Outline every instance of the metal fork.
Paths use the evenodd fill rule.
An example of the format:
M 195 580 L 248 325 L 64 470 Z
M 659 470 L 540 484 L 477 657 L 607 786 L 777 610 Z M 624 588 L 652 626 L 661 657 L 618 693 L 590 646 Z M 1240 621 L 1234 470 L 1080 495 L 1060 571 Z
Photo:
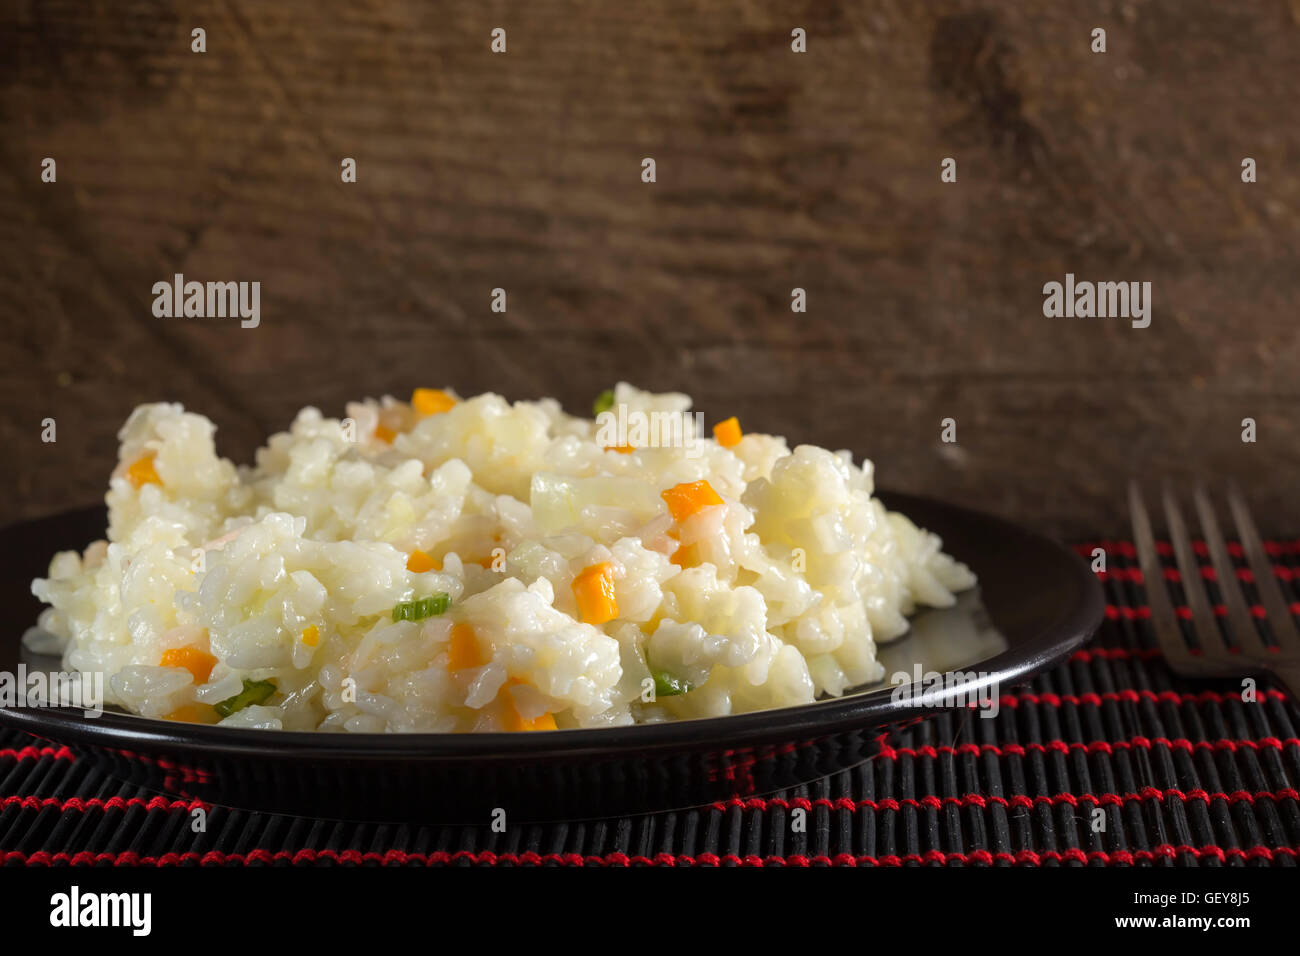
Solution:
M 1175 672 L 1187 677 L 1238 677 L 1244 674 L 1269 674 L 1300 699 L 1300 634 L 1279 586 L 1255 524 L 1237 487 L 1230 483 L 1227 498 L 1236 528 L 1277 646 L 1267 647 L 1248 607 L 1207 492 L 1199 483 L 1194 492 L 1195 507 L 1227 611 L 1227 619 L 1236 647 L 1229 649 L 1210 605 L 1182 512 L 1168 486 L 1162 486 L 1162 499 L 1169 532 L 1200 653 L 1195 653 L 1188 645 L 1174 611 L 1155 543 L 1150 517 L 1136 482 L 1129 482 L 1129 502 L 1135 540 L 1153 626 L 1164 657 Z

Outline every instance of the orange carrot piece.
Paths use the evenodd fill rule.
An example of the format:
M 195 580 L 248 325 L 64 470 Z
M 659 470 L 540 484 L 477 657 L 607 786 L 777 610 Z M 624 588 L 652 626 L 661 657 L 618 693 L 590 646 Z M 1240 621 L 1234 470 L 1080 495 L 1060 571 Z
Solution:
M 126 472 L 127 479 L 138 489 L 145 484 L 163 484 L 155 469 L 153 454 L 148 454 L 134 461 L 128 468 Z
M 164 719 L 190 723 L 209 724 L 216 723 L 219 718 L 213 706 L 199 703 L 184 704 L 172 712 L 165 715 Z
M 554 730 L 558 729 L 554 716 L 550 712 L 544 713 L 533 719 L 525 719 L 515 711 L 509 729 L 513 731 L 535 731 Z
M 374 434 L 376 438 L 386 443 L 392 443 L 397 433 L 392 429 L 382 424 L 376 426 Z
M 729 448 L 739 443 L 743 436 L 737 417 L 733 416 L 713 426 L 713 432 L 716 440 L 721 446 Z
M 441 562 L 419 549 L 415 549 L 411 553 L 406 564 L 407 570 L 416 573 L 423 573 L 432 570 L 441 570 Z
M 554 715 L 549 712 L 544 713 L 535 718 L 524 718 L 518 711 L 511 696 L 506 689 L 507 698 L 506 729 L 513 732 L 524 732 L 550 730 L 558 730 Z M 509 678 L 506 683 L 505 688 L 527 683 L 517 678 Z
M 411 405 L 420 416 L 428 416 L 445 412 L 457 404 L 457 400 L 441 389 L 418 388 L 412 393 Z
M 448 652 L 448 670 L 451 671 L 480 666 L 485 663 L 474 632 L 470 626 L 462 621 L 453 626 L 450 636 Z
M 196 684 L 206 683 L 214 666 L 217 661 L 216 657 L 195 647 L 181 647 L 165 649 L 161 654 L 160 667 L 179 667 L 188 670 L 193 676 Z
M 606 562 L 587 567 L 577 575 L 572 583 L 572 588 L 577 604 L 580 618 L 583 622 L 594 625 L 600 625 L 618 617 L 618 608 L 613 579 L 613 566 Z
M 696 482 L 682 483 L 662 492 L 661 496 L 666 502 L 674 520 L 680 522 L 707 507 L 723 504 L 723 500 L 705 479 Z
M 320 637 L 318 626 L 312 625 L 302 630 L 301 635 L 302 642 L 307 646 L 313 648 L 318 646 Z

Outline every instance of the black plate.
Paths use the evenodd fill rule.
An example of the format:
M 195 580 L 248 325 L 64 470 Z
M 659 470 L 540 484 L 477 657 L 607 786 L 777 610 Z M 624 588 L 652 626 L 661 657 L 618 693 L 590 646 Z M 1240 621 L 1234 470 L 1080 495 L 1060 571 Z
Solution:
M 232 806 L 322 817 L 488 823 L 499 808 L 512 820 L 570 819 L 685 807 L 787 788 L 855 765 L 872 756 L 892 727 L 913 722 L 946 706 L 885 684 L 807 705 L 726 717 L 607 729 L 508 734 L 322 734 L 249 730 L 167 722 L 109 711 L 91 719 L 69 708 L 0 708 L 0 723 L 67 745 L 120 778 L 169 794 Z M 1095 632 L 1105 606 L 1099 582 L 1078 557 L 1060 545 L 999 519 L 924 498 L 881 492 L 883 502 L 943 537 L 946 551 L 973 567 L 981 584 L 953 609 L 919 614 L 909 635 L 881 650 L 888 674 L 922 670 L 980 672 L 967 691 L 1004 690 L 1071 654 Z M 30 593 L 30 580 L 45 574 L 54 551 L 82 547 L 105 533 L 103 507 L 73 511 L 0 530 L 0 605 L 6 616 L 0 634 L 0 670 L 15 674 L 22 656 L 21 636 L 42 607 Z

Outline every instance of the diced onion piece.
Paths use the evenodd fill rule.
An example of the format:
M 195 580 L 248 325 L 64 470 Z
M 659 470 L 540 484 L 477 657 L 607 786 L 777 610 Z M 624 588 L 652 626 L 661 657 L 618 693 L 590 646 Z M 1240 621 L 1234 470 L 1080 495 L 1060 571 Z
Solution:
M 705 508 L 723 504 L 723 500 L 705 479 L 693 482 L 682 483 L 660 493 L 675 521 L 680 522 Z
M 138 459 L 129 466 L 125 475 L 135 488 L 139 488 L 146 484 L 162 484 L 154 466 L 154 457 L 151 453 Z
M 425 417 L 445 412 L 457 404 L 457 400 L 446 392 L 440 389 L 416 388 L 412 394 L 411 405 L 418 414 Z
M 603 624 L 618 617 L 618 611 L 611 564 L 604 562 L 586 568 L 576 576 L 572 584 L 572 589 L 577 603 L 580 619 L 585 623 L 596 625 Z
M 406 564 L 407 570 L 416 573 L 424 573 L 431 570 L 441 570 L 441 562 L 419 549 L 411 551 Z
M 640 478 L 603 476 L 582 478 L 546 472 L 535 472 L 531 480 L 530 504 L 537 529 L 544 535 L 552 535 L 576 526 L 581 527 L 586 509 L 612 508 L 623 510 L 637 516 L 642 522 L 650 520 L 659 510 L 659 499 L 652 484 Z
M 451 631 L 448 652 L 448 670 L 451 671 L 480 666 L 485 663 L 474 632 L 470 625 L 461 622 L 454 625 Z
M 713 426 L 713 433 L 716 440 L 721 446 L 729 448 L 739 443 L 743 435 L 737 418 L 733 416 Z
M 217 661 L 216 657 L 198 648 L 192 647 L 181 647 L 165 649 L 161 655 L 160 666 L 184 668 L 191 673 L 196 684 L 206 683 L 213 668 Z

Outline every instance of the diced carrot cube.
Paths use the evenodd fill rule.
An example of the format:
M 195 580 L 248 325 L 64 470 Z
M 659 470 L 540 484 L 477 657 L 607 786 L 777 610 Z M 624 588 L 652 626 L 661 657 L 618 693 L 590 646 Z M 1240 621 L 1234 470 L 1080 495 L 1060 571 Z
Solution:
M 524 718 L 518 711 L 512 698 L 506 689 L 507 703 L 505 719 L 506 729 L 513 732 L 522 732 L 552 730 L 558 729 L 553 713 L 546 712 L 534 718 Z M 509 678 L 506 683 L 505 687 L 515 686 L 527 683 L 517 678 Z
M 302 642 L 309 647 L 314 647 L 318 646 L 320 637 L 318 626 L 312 625 L 303 629 L 301 636 Z
M 382 424 L 376 426 L 374 434 L 376 438 L 386 443 L 392 443 L 397 433 L 392 429 Z
M 412 393 L 411 406 L 422 416 L 428 416 L 445 412 L 457 404 L 457 400 L 441 389 L 418 388 Z
M 450 636 L 448 655 L 448 670 L 451 671 L 480 666 L 485 663 L 473 630 L 467 623 L 461 622 L 453 626 Z
M 216 723 L 219 717 L 212 705 L 199 703 L 184 704 L 172 712 L 165 715 L 164 719 L 190 723 L 209 724 Z
M 705 479 L 693 482 L 682 483 L 662 492 L 661 496 L 666 502 L 674 520 L 680 522 L 707 507 L 723 504 L 723 500 Z
M 587 567 L 576 576 L 572 584 L 572 588 L 577 604 L 580 618 L 583 622 L 594 625 L 600 625 L 618 617 L 618 608 L 613 579 L 613 566 L 606 562 Z
M 153 454 L 148 454 L 138 459 L 129 466 L 126 473 L 127 478 L 137 489 L 146 484 L 163 484 L 155 469 Z
M 525 719 L 515 711 L 514 719 L 509 729 L 522 732 L 553 730 L 558 729 L 554 716 L 548 712 L 531 719 Z
M 407 570 L 416 573 L 424 573 L 431 570 L 441 570 L 441 562 L 419 549 L 411 551 L 406 564 Z
M 721 446 L 730 448 L 739 443 L 743 435 L 737 418 L 733 416 L 713 426 L 713 432 L 716 440 Z
M 196 684 L 206 683 L 217 661 L 216 657 L 204 651 L 194 647 L 181 647 L 165 649 L 161 654 L 160 667 L 177 667 L 187 669 L 193 676 Z
M 694 565 L 694 545 L 680 545 L 675 551 L 670 558 L 671 563 L 684 568 Z
M 616 446 L 606 446 L 605 450 L 611 450 L 621 454 L 629 454 L 636 450 L 635 446 L 629 445 L 618 445 Z

